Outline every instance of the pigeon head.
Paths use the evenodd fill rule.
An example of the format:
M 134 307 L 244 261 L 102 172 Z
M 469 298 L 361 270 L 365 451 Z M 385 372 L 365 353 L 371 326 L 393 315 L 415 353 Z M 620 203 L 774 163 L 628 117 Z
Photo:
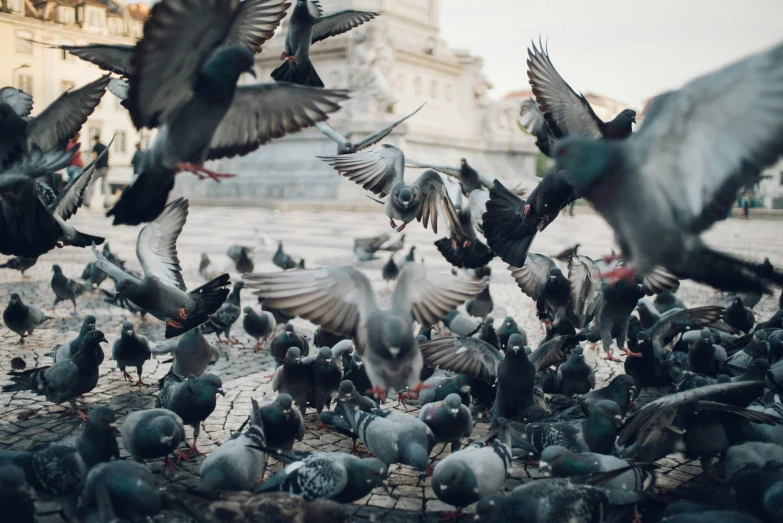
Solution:
M 182 425 L 181 421 L 178 422 L 175 418 L 175 414 L 171 413 L 170 415 L 162 415 L 155 418 L 150 422 L 150 427 L 151 431 L 159 436 L 159 443 L 166 446 L 171 445 L 175 438 L 181 437 Z
M 134 333 L 134 326 L 132 322 L 128 321 L 127 321 L 123 323 L 122 328 L 122 333 L 120 333 L 124 336 L 132 336 Z
M 515 320 L 511 316 L 507 316 L 504 321 L 504 327 L 509 328 L 513 328 L 515 324 Z
M 443 402 L 445 407 L 451 415 L 456 416 L 460 413 L 462 405 L 462 401 L 459 395 L 455 393 L 450 393 L 452 394 L 447 395 Z
M 235 282 L 233 287 L 235 291 L 236 290 L 237 290 L 245 288 L 245 283 L 243 280 L 239 280 Z
M 294 327 L 292 324 L 288 323 L 284 325 L 284 335 L 287 337 L 293 336 L 295 333 Z
M 464 462 L 453 460 L 447 460 L 438 465 L 433 472 L 432 479 L 432 487 L 437 497 L 447 503 L 457 506 L 464 506 L 472 502 L 478 499 L 470 499 L 470 496 L 478 496 L 473 492 L 478 486 L 477 479 L 474 474 Z
M 507 345 L 507 349 L 517 353 L 520 349 L 524 349 L 524 340 L 522 336 L 518 333 L 514 333 L 509 337 Z
M 461 158 L 460 161 L 461 166 L 465 166 L 467 165 L 467 161 L 466 158 Z
M 14 304 L 21 303 L 21 298 L 19 294 L 17 293 L 12 293 L 10 297 L 10 301 L 9 304 Z
M 52 267 L 52 272 L 54 272 L 56 274 L 62 274 L 62 270 L 60 266 L 56 264 L 55 263 Z
M 408 187 L 403 186 L 396 189 L 396 194 L 394 199 L 399 206 L 406 210 L 414 203 L 414 192 Z
M 95 330 L 95 326 L 97 321 L 96 317 L 92 315 L 87 315 L 84 320 L 82 327 L 82 329 L 88 329 L 84 332 L 88 332 L 91 330 Z
M 250 315 L 254 313 L 254 311 L 251 307 L 247 306 L 243 308 L 243 313 Z
M 707 328 L 703 328 L 700 333 L 702 339 L 707 340 L 711 340 L 712 336 L 712 332 Z
M 561 269 L 557 268 L 552 268 L 549 272 L 549 281 L 552 282 L 556 281 L 564 277 L 563 276 Z
M 576 137 L 569 137 L 560 141 L 554 151 L 554 157 L 556 162 L 555 171 L 564 170 L 570 174 L 575 192 L 578 196 L 582 196 L 588 190 L 617 164 L 619 159 L 615 149 L 616 145 L 612 145 L 611 142 L 604 142 Z
M 350 473 L 352 483 L 360 484 L 364 483 L 369 487 L 374 487 L 382 484 L 387 477 L 388 471 L 388 466 L 376 458 L 361 459 L 356 461 L 351 468 Z
M 301 352 L 299 348 L 295 347 L 289 347 L 286 353 L 285 359 L 285 363 L 291 365 L 291 364 L 298 365 L 301 363 Z
M 117 282 L 116 287 L 117 294 L 120 296 L 129 297 L 136 291 L 137 284 L 133 280 L 129 279 L 122 279 Z
M 350 400 L 353 396 L 355 388 L 354 384 L 349 380 L 343 380 L 340 384 L 338 389 L 339 399 L 344 400 Z
M 594 415 L 603 418 L 613 418 L 616 424 L 619 424 L 622 418 L 622 412 L 616 402 L 609 400 L 601 400 L 595 404 L 595 405 L 591 410 L 591 417 Z
M 280 408 L 284 415 L 288 415 L 290 413 L 293 406 L 293 400 L 290 394 L 282 393 L 278 395 L 275 401 L 279 408 Z
M 650 341 L 650 337 L 649 332 L 646 331 L 642 331 L 638 333 L 637 338 L 637 343 L 645 343 Z
M 629 375 L 624 374 L 617 376 L 611 381 L 607 387 L 608 391 L 613 392 L 617 392 L 630 391 L 635 392 L 636 388 L 634 379 Z
M 84 342 L 94 345 L 97 345 L 104 342 L 108 343 L 108 341 L 105 337 L 104 333 L 99 330 L 92 330 L 85 335 Z
M 615 120 L 621 123 L 626 123 L 630 126 L 630 123 L 636 123 L 636 111 L 632 109 L 624 109 Z
M 227 87 L 234 88 L 239 77 L 243 73 L 248 73 L 255 77 L 256 75 L 254 68 L 254 55 L 247 47 L 241 46 L 232 46 L 220 50 L 213 55 L 205 64 L 203 74 L 213 80 L 224 80 Z
M 222 389 L 222 381 L 219 376 L 210 373 L 206 373 L 194 379 L 200 384 L 211 392 L 225 396 L 225 393 Z
M 321 347 L 319 350 L 318 354 L 318 358 L 324 360 L 328 363 L 330 363 L 332 359 L 332 352 L 330 348 L 328 347 Z

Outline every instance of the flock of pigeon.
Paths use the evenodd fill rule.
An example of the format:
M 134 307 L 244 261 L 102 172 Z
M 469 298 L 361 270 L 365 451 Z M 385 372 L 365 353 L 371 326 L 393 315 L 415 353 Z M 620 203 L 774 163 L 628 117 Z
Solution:
M 14 256 L 2 266 L 24 272 L 43 254 L 62 246 L 91 248 L 95 258 L 77 282 L 52 266 L 53 307 L 69 301 L 76 316 L 79 297 L 111 278 L 115 291 L 101 290 L 109 304 L 164 321 L 166 341 L 154 347 L 126 320 L 111 350 L 123 379 L 142 387 L 144 363 L 157 354 L 174 356 L 152 408 L 131 412 L 122 418 L 119 438 L 130 457 L 120 460 L 115 411 L 102 405 L 85 412 L 78 399 L 96 389 L 106 336 L 88 314 L 76 339 L 53 348 L 51 365 L 27 369 L 22 358 L 14 358 L 2 392 L 32 391 L 85 420 L 78 436 L 20 451 L 0 451 L 0 509 L 4 521 L 35 522 L 33 497 L 60 502 L 64 516 L 71 521 L 143 521 L 168 510 L 198 521 L 345 521 L 344 507 L 383 485 L 392 464 L 411 467 L 455 513 L 474 503 L 476 522 L 640 521 L 645 511 L 663 510 L 666 522 L 783 521 L 783 308 L 767 321 L 757 321 L 752 308 L 783 282 L 783 274 L 770 264 L 741 259 L 706 246 L 699 234 L 728 214 L 738 192 L 783 154 L 783 44 L 754 55 L 655 98 L 635 134 L 636 113 L 628 109 L 607 123 L 559 76 L 544 46 L 532 44 L 527 65 L 535 99 L 524 102 L 520 122 L 555 166 L 526 198 L 462 161 L 458 168 L 411 161 L 392 144 L 367 151 L 420 109 L 354 144 L 325 123 L 351 93 L 325 87 L 310 59 L 310 45 L 371 21 L 381 13 L 347 10 L 325 15 L 316 0 L 162 0 L 153 6 L 141 40 L 134 46 L 94 44 L 61 48 L 110 73 L 64 94 L 34 118 L 29 94 L 7 86 L 0 91 L 0 253 Z M 353 266 L 309 268 L 278 247 L 272 260 L 282 271 L 255 274 L 252 248 L 236 245 L 228 252 L 243 280 L 233 282 L 203 254 L 199 270 L 206 283 L 187 290 L 176 245 L 189 213 L 187 199 L 167 200 L 178 171 L 216 180 L 231 176 L 204 168 L 204 161 L 249 153 L 269 140 L 313 126 L 338 144 L 337 155 L 321 159 L 373 195 L 397 233 L 416 220 L 437 234 L 440 221 L 449 231 L 434 244 L 454 270 L 441 275 L 416 261 L 414 246 L 398 264 L 393 254 L 404 250 L 404 234 L 355 239 L 354 253 L 360 265 L 390 251 L 381 274 L 393 291 L 377 295 L 365 273 Z M 136 253 L 142 274 L 129 269 L 101 238 L 78 231 L 66 222 L 78 210 L 96 168 L 93 161 L 57 195 L 46 182 L 47 175 L 67 165 L 74 151 L 65 148 L 108 90 L 120 97 L 136 127 L 158 129 L 141 171 L 108 214 L 117 226 L 145 224 L 137 236 Z M 177 463 L 196 459 L 201 424 L 213 413 L 224 383 L 208 367 L 222 356 L 204 335 L 232 344 L 231 330 L 241 318 L 244 331 L 275 359 L 274 396 L 253 403 L 245 424 L 201 461 L 198 488 L 158 487 L 146 461 L 163 460 L 165 474 L 176 475 Z M 578 253 L 578 244 L 553 258 L 530 251 L 533 240 L 576 198 L 586 198 L 614 229 L 620 253 L 594 260 Z M 705 473 L 732 486 L 737 511 L 686 503 L 666 504 L 654 491 L 657 461 L 676 450 L 700 459 Z M 496 257 L 505 262 L 523 294 L 533 300 L 547 337 L 534 349 L 512 316 L 495 327 L 488 263 Z M 292 446 L 304 437 L 306 408 L 315 408 L 323 425 L 353 441 L 352 453 L 298 452 Z M 238 83 L 286 15 L 293 2 L 284 51 L 271 83 Z M 14 292 L 3 313 L 3 324 L 24 340 L 52 319 Z M 610 361 L 624 355 L 624 372 L 599 389 L 583 342 L 599 343 Z M 689 308 L 674 294 L 684 278 L 727 292 L 721 303 Z M 523 458 L 554 477 L 525 483 L 501 496 L 510 463 Z M 384 407 L 388 391 L 422 406 L 418 417 Z M 636 410 L 633 403 L 643 387 L 667 388 L 670 392 Z M 295 316 L 319 326 L 311 339 L 297 332 L 290 322 Z M 245 286 L 257 294 L 261 310 L 240 306 Z M 430 457 L 436 444 L 449 445 L 450 453 L 430 469 Z M 490 424 L 487 436 L 466 446 L 476 422 Z M 264 480 L 269 457 L 287 465 Z M 405 179 L 406 166 L 426 169 L 410 184 Z M 441 173 L 459 182 L 454 200 Z M 724 478 L 711 468 L 716 457 L 723 458 Z M 363 458 L 359 442 L 372 454 Z M 194 429 L 188 444 L 185 425 Z

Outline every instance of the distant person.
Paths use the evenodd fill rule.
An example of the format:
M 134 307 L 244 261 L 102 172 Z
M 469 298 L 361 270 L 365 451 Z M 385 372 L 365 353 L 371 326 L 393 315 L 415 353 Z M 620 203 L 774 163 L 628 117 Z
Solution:
M 134 178 L 141 172 L 143 168 L 144 152 L 141 148 L 141 143 L 136 143 L 135 147 L 135 151 L 131 160 L 131 166 L 132 164 Z
M 95 134 L 94 139 L 95 143 L 92 150 L 94 160 L 105 151 L 107 152 L 96 162 L 96 170 L 92 180 L 87 190 L 85 201 L 83 205 L 89 208 L 95 186 L 99 180 L 101 180 L 104 199 L 104 208 L 110 208 L 110 196 L 108 179 L 109 163 L 109 153 L 106 146 L 102 143 L 99 136 Z
M 749 217 L 750 200 L 749 195 L 745 194 L 742 199 L 742 208 L 743 218 L 747 220 Z
M 74 137 L 70 139 L 65 150 L 70 151 L 75 150 L 75 151 L 66 170 L 67 176 L 69 182 L 83 170 L 84 164 L 81 154 L 78 149 L 80 145 L 79 143 L 80 133 L 77 133 Z

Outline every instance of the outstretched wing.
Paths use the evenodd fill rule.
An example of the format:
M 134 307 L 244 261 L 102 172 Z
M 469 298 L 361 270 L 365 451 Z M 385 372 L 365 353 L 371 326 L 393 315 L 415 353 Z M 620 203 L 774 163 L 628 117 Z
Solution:
M 21 90 L 11 87 L 5 87 L 0 90 L 0 103 L 6 103 L 11 107 L 18 116 L 23 117 L 29 116 L 33 106 L 33 97 Z
M 319 122 L 315 124 L 315 128 L 324 135 L 336 143 L 340 145 L 345 145 L 350 142 L 342 135 L 333 129 L 328 123 L 329 122 L 323 121 L 325 122 Z
M 159 278 L 163 283 L 172 285 L 184 291 L 186 287 L 181 274 L 181 268 L 176 247 L 176 243 L 188 216 L 188 200 L 180 198 L 168 204 L 155 220 L 144 227 L 137 238 L 136 253 L 145 275 L 153 275 Z
M 345 155 L 324 157 L 318 157 L 330 165 L 344 176 L 375 194 L 385 197 L 390 193 L 395 181 L 402 180 L 404 173 L 404 153 L 399 149 L 389 145 L 383 145 L 382 149 Z
M 583 255 L 571 256 L 568 265 L 568 276 L 571 290 L 569 308 L 569 318 L 576 328 L 584 328 L 599 312 L 603 299 L 602 284 L 598 278 L 599 268 L 593 260 Z
M 468 337 L 444 337 L 422 343 L 420 347 L 426 366 L 435 367 L 459 374 L 466 374 L 475 378 L 491 383 L 496 379 L 499 364 L 503 361 L 503 355 L 488 343 L 476 338 Z
M 271 38 L 285 16 L 288 8 L 292 4 L 285 0 L 245 0 L 240 2 L 228 35 L 223 46 L 246 46 L 255 53 L 261 53 L 263 43 Z
M 437 233 L 439 213 L 447 219 L 450 230 L 461 236 L 465 235 L 445 184 L 439 174 L 433 170 L 425 170 L 410 187 L 414 190 L 418 190 L 420 202 L 417 218 L 423 225 L 425 229 L 431 224 L 433 232 Z
M 51 207 L 52 213 L 58 216 L 64 221 L 66 221 L 77 212 L 78 208 L 82 205 L 84 193 L 93 177 L 96 167 L 97 161 L 107 154 L 113 142 L 113 138 L 100 155 L 83 169 L 81 173 L 73 178 L 62 190 Z
M 545 255 L 530 252 L 524 264 L 521 268 L 510 267 L 512 277 L 516 280 L 518 286 L 526 295 L 537 301 L 544 293 L 549 276 L 549 271 L 556 267 L 554 261 Z
M 88 44 L 86 45 L 61 45 L 56 47 L 82 59 L 97 65 L 100 69 L 120 75 L 124 77 L 128 77 L 132 74 L 133 70 L 132 62 L 135 49 L 134 45 L 126 45 Z
M 113 280 L 118 281 L 125 279 L 130 279 L 136 283 L 140 283 L 139 279 L 135 277 L 131 274 L 108 260 L 100 253 L 93 244 L 92 251 L 96 259 L 95 265 L 96 263 L 97 268 L 109 275 Z
M 311 43 L 315 43 L 324 39 L 344 33 L 362 24 L 371 20 L 381 13 L 375 12 L 367 12 L 355 10 L 345 10 L 322 16 L 317 18 L 313 27 L 312 38 Z
M 356 150 L 359 151 L 378 143 L 391 133 L 395 127 L 399 125 L 419 112 L 426 103 L 425 101 L 424 103 L 411 113 L 383 128 L 367 136 L 356 145 Z

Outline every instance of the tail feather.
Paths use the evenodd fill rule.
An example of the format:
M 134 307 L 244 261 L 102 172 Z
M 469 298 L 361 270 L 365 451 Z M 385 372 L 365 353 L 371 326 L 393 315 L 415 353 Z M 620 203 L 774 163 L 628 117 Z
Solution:
M 752 292 L 771 293 L 771 286 L 783 286 L 783 273 L 776 270 L 770 271 L 768 266 L 754 262 L 740 259 L 723 252 L 717 251 L 705 245 L 702 245 L 686 258 L 682 276 L 711 286 L 719 290 L 731 292 Z
M 75 239 L 69 240 L 69 245 L 76 247 L 89 247 L 94 244 L 99 245 L 103 244 L 106 238 L 90 235 L 76 230 L 77 236 Z
M 439 251 L 450 264 L 458 268 L 473 269 L 485 266 L 494 258 L 495 254 L 488 247 L 478 240 L 474 240 L 468 247 L 464 247 L 458 243 L 457 248 L 453 248 L 452 240 L 447 238 L 443 238 L 435 242 L 435 244 Z
M 107 216 L 114 216 L 114 225 L 136 225 L 154 220 L 163 210 L 166 204 L 168 196 L 174 185 L 174 170 L 160 168 L 158 169 L 145 169 L 124 191 L 114 207 L 107 212 Z M 168 183 L 161 184 L 161 180 L 171 179 Z
M 486 211 L 483 215 L 483 230 L 489 246 L 504 262 L 516 267 L 520 267 L 524 264 L 530 247 L 537 233 L 535 226 L 527 223 L 520 214 L 526 202 L 513 194 L 496 179 L 494 185 L 490 190 L 490 198 L 486 204 Z
M 51 367 L 47 366 L 27 370 L 22 372 L 9 373 L 12 384 L 5 385 L 1 388 L 3 392 L 34 391 L 38 393 L 43 373 Z
M 308 61 L 306 65 L 295 62 L 290 62 L 286 60 L 279 65 L 271 74 L 272 78 L 277 82 L 285 82 L 322 88 L 325 87 L 314 67 L 311 61 Z
M 197 299 L 197 304 L 195 310 L 189 312 L 186 319 L 181 321 L 179 327 L 175 327 L 171 323 L 167 323 L 165 337 L 170 338 L 175 337 L 201 325 L 208 320 L 209 316 L 215 313 L 227 299 L 229 292 L 227 287 L 230 283 L 230 278 L 229 274 L 223 274 L 198 288 L 190 292 L 191 296 Z

